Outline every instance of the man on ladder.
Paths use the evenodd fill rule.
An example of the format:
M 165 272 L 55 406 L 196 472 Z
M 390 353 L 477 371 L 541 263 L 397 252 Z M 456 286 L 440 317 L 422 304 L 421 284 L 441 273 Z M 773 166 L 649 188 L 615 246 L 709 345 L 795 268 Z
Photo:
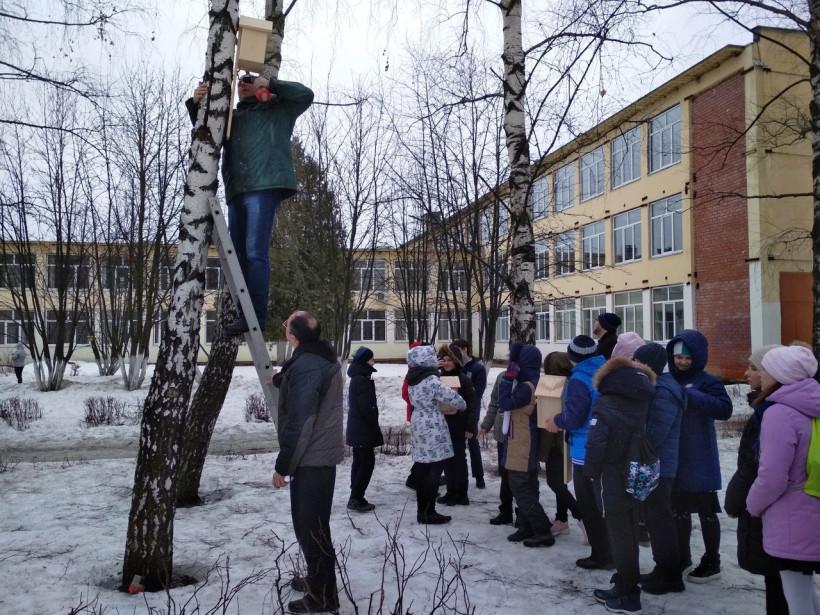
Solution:
M 270 81 L 264 77 L 247 74 L 238 80 L 238 101 L 223 150 L 222 173 L 228 210 L 230 234 L 260 329 L 265 329 L 270 272 L 269 248 L 274 226 L 275 214 L 282 201 L 296 193 L 296 182 L 290 140 L 296 119 L 312 104 L 314 93 L 301 83 L 277 80 Z M 185 104 L 194 123 L 199 105 L 207 92 L 207 83 L 200 83 Z M 224 327 L 225 335 L 238 336 L 249 331 L 248 322 L 240 310 L 238 318 Z

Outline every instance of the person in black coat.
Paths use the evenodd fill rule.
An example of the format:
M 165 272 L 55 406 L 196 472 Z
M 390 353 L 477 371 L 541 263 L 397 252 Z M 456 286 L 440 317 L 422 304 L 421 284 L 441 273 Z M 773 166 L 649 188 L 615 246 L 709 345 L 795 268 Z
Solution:
M 617 314 L 605 312 L 599 315 L 593 325 L 593 335 L 598 338 L 597 345 L 597 353 L 608 360 L 610 359 L 614 348 L 618 340 L 618 336 L 617 329 L 622 325 L 622 320 Z
M 458 394 L 463 398 L 466 404 L 465 411 L 446 415 L 446 419 L 452 442 L 454 454 L 445 466 L 446 486 L 446 493 L 438 499 L 439 503 L 450 506 L 455 505 L 469 505 L 467 458 L 467 439 L 478 435 L 471 431 L 472 427 L 477 421 L 479 402 L 470 378 L 461 369 L 461 357 L 459 349 L 453 345 L 442 345 L 439 349 L 438 355 L 441 377 L 454 376 L 459 378 Z
M 376 370 L 373 366 L 375 361 L 373 352 L 365 347 L 359 347 L 354 354 L 348 372 L 349 378 L 348 415 L 346 435 L 346 444 L 352 448 L 351 493 L 347 508 L 359 512 L 370 512 L 376 507 L 365 498 L 365 493 L 371 479 L 375 464 L 375 448 L 384 445 L 383 436 L 379 424 L 378 409 L 374 383 L 371 376 Z
M 468 430 L 474 434 L 472 438 L 468 439 L 467 444 L 470 460 L 470 468 L 478 489 L 484 489 L 486 485 L 484 478 L 483 462 L 480 445 L 477 436 L 479 429 L 478 423 L 480 410 L 484 393 L 487 385 L 487 369 L 472 356 L 468 342 L 463 339 L 454 340 L 453 345 L 460 349 L 463 366 L 463 371 L 469 376 L 474 388 L 479 410 L 475 414 L 475 421 Z
M 626 492 L 625 466 L 629 459 L 630 445 L 633 435 L 644 430 L 650 402 L 654 394 L 655 374 L 648 368 L 622 356 L 608 361 L 595 375 L 594 385 L 601 395 L 593 405 L 583 470 L 589 478 L 601 477 L 606 526 L 610 537 L 617 573 L 614 587 L 608 590 L 594 590 L 594 597 L 613 612 L 640 612 L 638 520 L 639 501 Z
M 763 355 L 777 345 L 763 347 L 750 354 L 746 377 L 751 387 L 748 400 L 753 412 L 743 430 L 738 451 L 737 470 L 730 480 L 726 489 L 724 506 L 727 514 L 738 519 L 737 530 L 737 553 L 739 566 L 749 572 L 764 576 L 766 595 L 766 615 L 788 615 L 789 611 L 778 569 L 773 559 L 763 549 L 762 518 L 752 517 L 746 508 L 746 498 L 752 485 L 757 477 L 760 453 L 760 432 L 764 413 L 771 403 L 765 399 L 766 395 L 761 392 L 760 371 Z

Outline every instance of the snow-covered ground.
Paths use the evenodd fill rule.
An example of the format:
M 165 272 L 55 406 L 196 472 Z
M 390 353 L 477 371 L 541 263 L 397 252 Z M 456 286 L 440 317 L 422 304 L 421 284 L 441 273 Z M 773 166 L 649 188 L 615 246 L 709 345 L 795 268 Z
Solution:
M 7 464 L 20 450 L 84 451 L 63 461 L 11 464 L 0 476 L 0 614 L 62 614 L 83 603 L 96 601 L 88 613 L 181 613 L 184 602 L 195 596 L 184 613 L 206 612 L 218 602 L 228 560 L 231 586 L 262 570 L 261 578 L 242 587 L 224 613 L 277 613 L 278 586 L 288 579 L 297 562 L 287 491 L 269 487 L 275 454 L 251 454 L 211 455 L 205 466 L 202 489 L 205 505 L 176 511 L 174 573 L 198 578 L 200 585 L 174 588 L 169 595 L 133 596 L 117 592 L 133 478 L 132 453 L 139 433 L 136 426 L 85 428 L 82 423 L 84 399 L 93 396 L 111 396 L 136 402 L 148 391 L 123 392 L 116 378 L 98 378 L 94 364 L 85 364 L 63 391 L 45 394 L 15 383 L 13 376 L 0 376 L 0 401 L 15 395 L 36 399 L 43 407 L 43 418 L 23 433 L 0 425 L 0 459 Z M 494 447 L 484 450 L 487 490 L 470 489 L 471 506 L 445 510 L 455 518 L 448 526 L 426 527 L 415 524 L 415 495 L 403 485 L 411 459 L 380 454 L 367 498 L 378 506 L 374 514 L 347 514 L 350 458 L 339 467 L 332 519 L 334 544 L 345 552 L 352 600 L 342 597 L 342 613 L 366 613 L 383 589 L 388 613 L 398 593 L 392 565 L 385 567 L 385 548 L 393 528 L 408 571 L 430 545 L 431 549 L 406 586 L 404 608 L 413 612 L 454 612 L 435 608 L 440 558 L 448 580 L 458 571 L 476 613 L 604 613 L 591 596 L 591 589 L 608 586 L 609 572 L 587 572 L 574 567 L 574 560 L 588 554 L 576 525 L 550 549 L 528 549 L 505 540 L 512 527 L 491 527 L 486 521 L 496 512 L 498 488 Z M 708 585 L 688 585 L 684 594 L 643 597 L 644 613 L 763 613 L 763 581 L 736 567 L 735 521 L 722 516 L 723 577 Z M 269 440 L 272 451 L 275 437 L 270 425 L 244 422 L 244 399 L 259 388 L 251 366 L 237 370 L 214 437 L 238 436 Z M 398 394 L 405 369 L 402 365 L 379 365 L 376 379 L 383 428 L 404 426 L 404 405 Z M 724 480 L 731 474 L 735 463 L 737 437 L 719 441 Z M 127 453 L 112 459 L 94 459 L 94 449 L 110 445 Z M 555 512 L 554 497 L 542 481 L 542 500 L 548 512 Z M 465 612 L 465 594 L 449 596 L 448 603 Z M 700 556 L 702 545 L 697 530 L 693 533 L 693 556 Z M 640 549 L 643 570 L 652 565 L 649 549 Z M 743 409 L 742 390 L 736 391 L 738 413 Z M 287 550 L 278 559 L 282 543 Z

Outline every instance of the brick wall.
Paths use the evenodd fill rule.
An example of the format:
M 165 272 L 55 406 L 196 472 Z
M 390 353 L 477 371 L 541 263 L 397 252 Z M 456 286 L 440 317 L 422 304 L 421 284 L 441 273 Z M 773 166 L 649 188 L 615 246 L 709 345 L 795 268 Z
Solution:
M 729 78 L 692 100 L 691 134 L 694 196 L 693 211 L 694 266 L 696 274 L 694 301 L 696 327 L 709 339 L 710 353 L 708 370 L 723 377 L 741 378 L 750 352 L 750 336 L 747 215 L 746 186 L 745 138 L 742 134 L 744 127 L 744 76 L 739 74 Z

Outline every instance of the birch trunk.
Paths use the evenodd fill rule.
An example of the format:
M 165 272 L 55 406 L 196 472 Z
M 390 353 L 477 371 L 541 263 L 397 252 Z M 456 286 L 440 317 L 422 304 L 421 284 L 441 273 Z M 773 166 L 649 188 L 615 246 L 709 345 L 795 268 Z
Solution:
M 810 5 L 810 18 L 808 29 L 810 44 L 810 60 L 809 65 L 811 89 L 812 96 L 810 102 L 810 117 L 812 137 L 813 217 L 812 236 L 813 272 L 813 312 L 812 345 L 815 355 L 820 357 L 820 0 L 811 0 Z
M 125 589 L 138 574 L 146 590 L 153 591 L 170 586 L 173 572 L 173 524 L 175 511 L 176 479 L 183 429 L 187 416 L 199 345 L 199 326 L 204 293 L 205 268 L 212 224 L 207 200 L 216 192 L 218 166 L 230 98 L 235 36 L 238 20 L 238 0 L 212 0 L 205 77 L 210 83 L 209 91 L 201 106 L 195 127 L 180 223 L 178 254 L 174 268 L 173 290 L 168 319 L 154 374 L 144 408 L 121 582 Z
M 502 0 L 499 4 L 502 13 L 504 50 L 502 56 L 504 68 L 504 129 L 510 170 L 509 191 L 509 200 L 511 235 L 511 296 L 510 339 L 527 343 L 535 343 L 533 291 L 535 255 L 531 217 L 526 197 L 531 178 L 529 149 L 525 121 L 525 65 L 522 38 L 521 0 Z
M 176 499 L 177 506 L 186 507 L 200 503 L 199 489 L 202 472 L 213 431 L 230 385 L 239 344 L 241 337 L 225 337 L 222 333 L 224 325 L 233 320 L 237 313 L 229 292 L 225 292 L 222 300 L 216 337 L 212 345 L 208 361 L 192 401 L 189 419 L 186 423 L 179 469 Z M 274 23 L 273 47 L 269 44 L 266 54 L 266 67 L 263 73 L 269 79 L 277 79 L 281 62 L 281 45 L 284 35 L 284 19 L 281 0 L 269 0 L 266 4 L 266 18 Z

